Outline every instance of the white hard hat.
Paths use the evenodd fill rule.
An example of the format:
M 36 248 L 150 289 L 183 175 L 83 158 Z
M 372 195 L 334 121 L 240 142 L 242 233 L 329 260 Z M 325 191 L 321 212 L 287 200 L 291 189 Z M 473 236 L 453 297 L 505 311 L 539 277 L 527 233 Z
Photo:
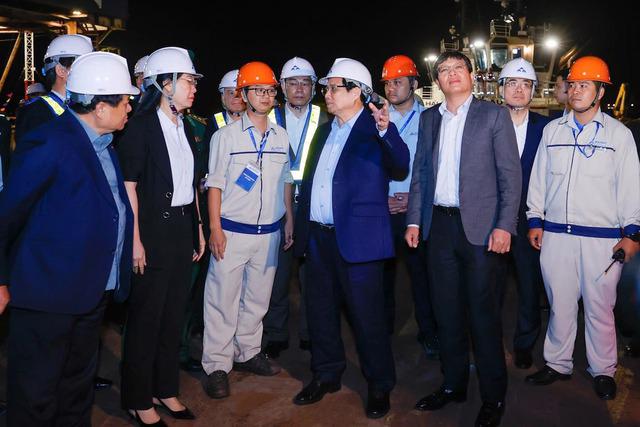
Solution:
M 237 84 L 237 78 L 239 70 L 235 69 L 228 72 L 223 76 L 218 86 L 218 90 L 222 93 L 224 88 L 236 88 Z
M 182 73 L 189 74 L 199 78 L 203 76 L 197 73 L 187 50 L 179 47 L 166 47 L 157 50 L 150 54 L 144 69 L 144 79 L 161 74 Z
M 27 95 L 31 95 L 35 93 L 45 93 L 47 92 L 43 84 L 41 83 L 32 83 L 27 87 L 26 92 Z
M 331 68 L 325 77 L 321 78 L 318 82 L 322 85 L 327 85 L 330 78 L 337 77 L 354 80 L 364 85 L 363 92 L 368 93 L 372 92 L 372 81 L 370 72 L 368 70 L 363 64 L 356 60 L 348 58 L 337 58 L 334 62 Z
M 140 93 L 139 89 L 131 84 L 128 66 L 126 59 L 116 54 L 105 52 L 94 52 L 83 55 L 75 60 L 71 67 L 66 87 L 68 91 L 76 94 L 97 95 L 136 95 Z
M 76 57 L 93 51 L 93 46 L 90 38 L 82 35 L 74 34 L 66 34 L 57 37 L 49 44 L 44 57 L 44 69 L 43 73 L 54 67 L 57 63 L 57 61 L 47 61 L 47 59 L 51 58 L 55 59 L 63 57 Z
M 535 85 L 537 82 L 537 77 L 534 69 L 532 64 L 524 59 L 520 57 L 512 60 L 506 63 L 499 76 L 498 81 L 500 84 L 504 84 L 504 80 L 508 78 L 520 78 L 527 79 L 533 81 Z
M 294 57 L 286 62 L 283 66 L 281 71 L 280 80 L 292 77 L 305 76 L 309 76 L 314 82 L 318 80 L 314 69 L 310 62 L 305 59 L 298 57 Z
M 146 56 L 141 57 L 136 63 L 134 67 L 134 75 L 136 75 L 143 74 L 146 64 L 149 58 L 149 55 L 144 55 Z

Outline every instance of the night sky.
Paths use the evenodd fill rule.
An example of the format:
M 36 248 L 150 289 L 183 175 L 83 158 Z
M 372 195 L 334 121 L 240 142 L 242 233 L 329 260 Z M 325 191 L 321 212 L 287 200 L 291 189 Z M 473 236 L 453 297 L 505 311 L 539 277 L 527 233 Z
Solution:
M 325 75 L 336 57 L 351 57 L 364 63 L 372 73 L 375 83 L 379 80 L 382 65 L 389 56 L 402 53 L 411 56 L 417 64 L 423 77 L 427 73 L 422 57 L 429 53 L 438 51 L 439 40 L 446 35 L 449 26 L 458 22 L 458 7 L 454 0 L 403 2 L 258 2 L 259 8 L 242 1 L 180 1 L 161 6 L 157 1 L 129 0 L 130 15 L 127 24 L 127 31 L 114 33 L 108 37 L 105 44 L 119 47 L 132 68 L 138 58 L 163 46 L 178 46 L 193 50 L 196 55 L 196 70 L 205 75 L 198 88 L 195 111 L 203 116 L 219 108 L 217 84 L 224 73 L 249 61 L 258 60 L 269 63 L 278 78 L 283 62 L 296 55 L 310 60 L 319 76 Z M 640 57 L 638 45 L 640 41 L 640 13 L 629 11 L 621 1 L 594 1 L 530 0 L 526 2 L 528 23 L 534 25 L 550 23 L 565 49 L 578 42 L 583 48 L 580 55 L 593 54 L 600 56 L 609 63 L 615 88 L 609 90 L 609 97 L 614 96 L 621 81 L 631 82 L 633 87 L 640 88 Z M 489 20 L 498 16 L 499 4 L 492 0 L 469 0 L 467 6 L 471 18 L 468 33 L 488 38 Z M 38 63 L 42 57 L 38 50 Z M 382 87 L 373 88 L 382 92 Z M 215 12 L 207 12 L 213 7 Z

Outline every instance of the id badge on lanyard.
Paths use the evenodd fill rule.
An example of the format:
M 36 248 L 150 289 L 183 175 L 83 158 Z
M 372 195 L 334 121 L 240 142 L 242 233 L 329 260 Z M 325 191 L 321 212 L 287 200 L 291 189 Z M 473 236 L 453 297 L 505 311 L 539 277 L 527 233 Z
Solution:
M 258 163 L 260 162 L 264 151 L 269 134 L 269 130 L 265 133 L 260 143 L 260 148 L 256 143 L 251 127 L 249 133 L 254 147 L 257 153 L 257 162 L 249 162 L 239 176 L 235 183 L 241 188 L 247 192 L 251 191 L 261 174 L 261 169 Z

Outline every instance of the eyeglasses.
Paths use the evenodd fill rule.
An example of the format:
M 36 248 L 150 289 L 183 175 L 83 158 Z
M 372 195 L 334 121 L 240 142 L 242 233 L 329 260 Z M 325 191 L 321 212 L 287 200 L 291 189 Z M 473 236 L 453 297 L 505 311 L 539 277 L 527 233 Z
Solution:
M 306 89 L 311 87 L 313 83 L 312 82 L 311 80 L 286 79 L 285 78 L 285 82 L 287 86 L 290 86 L 295 89 L 300 88 Z
M 448 67 L 439 67 L 437 71 L 438 71 L 438 74 L 448 74 L 452 71 L 453 71 L 457 74 L 461 74 L 463 72 L 467 69 L 466 65 L 462 64 L 452 66 Z
M 266 95 L 270 97 L 275 97 L 277 94 L 277 89 L 273 88 L 263 88 L 259 87 L 257 88 L 247 88 L 247 90 L 253 90 L 257 96 L 262 97 Z
M 239 91 L 234 88 L 225 88 L 227 89 L 223 89 L 223 94 L 227 96 L 234 97 L 240 97 L 240 95 Z
M 509 80 L 505 82 L 505 86 L 511 89 L 515 89 L 517 88 L 530 90 L 533 86 L 532 82 L 530 81 L 525 81 Z
M 348 86 L 344 85 L 326 85 L 328 86 L 324 86 L 321 90 L 322 95 L 325 96 L 329 92 L 332 94 L 336 93 L 339 87 L 340 88 L 345 88 Z
M 193 78 L 180 77 L 182 78 L 177 79 L 188 83 L 190 86 L 197 87 L 198 83 L 198 80 Z

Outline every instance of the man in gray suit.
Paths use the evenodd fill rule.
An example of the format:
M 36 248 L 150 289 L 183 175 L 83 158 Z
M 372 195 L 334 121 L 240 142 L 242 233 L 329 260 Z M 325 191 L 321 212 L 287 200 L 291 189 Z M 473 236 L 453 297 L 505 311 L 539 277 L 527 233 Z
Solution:
M 410 247 L 418 247 L 420 230 L 427 243 L 427 266 L 430 276 L 432 302 L 438 326 L 444 381 L 440 389 L 419 401 L 415 407 L 420 410 L 438 410 L 448 403 L 466 401 L 469 366 L 468 329 L 474 342 L 474 358 L 478 373 L 483 404 L 476 420 L 476 426 L 498 426 L 503 413 L 507 382 L 498 301 L 495 289 L 495 266 L 504 260 L 502 255 L 510 250 L 511 234 L 515 234 L 521 187 L 521 171 L 516 136 L 507 110 L 497 105 L 475 99 L 472 95 L 473 80 L 471 62 L 462 52 L 444 52 L 437 60 L 434 68 L 435 78 L 445 97 L 445 101 L 423 112 L 420 118 L 417 154 L 414 161 L 407 216 L 406 241 Z

